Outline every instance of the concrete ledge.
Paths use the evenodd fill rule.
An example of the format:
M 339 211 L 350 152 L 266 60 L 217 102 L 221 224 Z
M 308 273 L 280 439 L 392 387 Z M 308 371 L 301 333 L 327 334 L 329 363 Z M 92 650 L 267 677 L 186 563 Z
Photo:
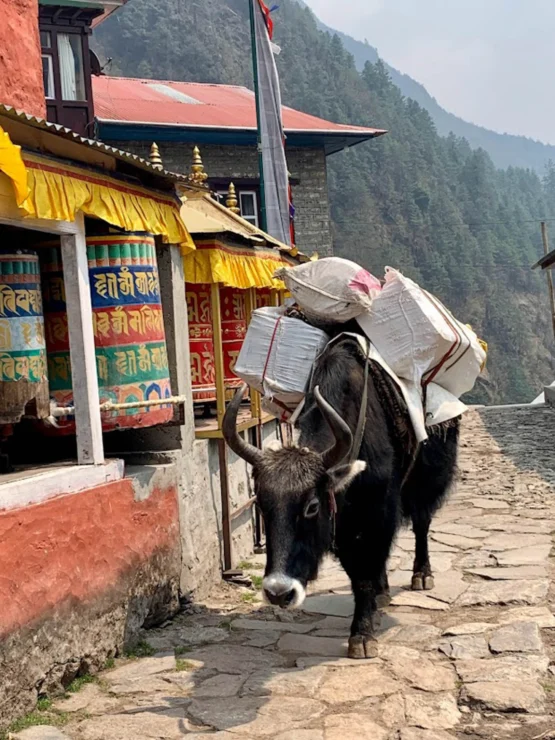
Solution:
M 57 496 L 77 493 L 104 484 L 122 479 L 124 475 L 124 462 L 120 460 L 111 460 L 102 465 L 82 465 L 60 466 L 53 469 L 43 468 L 35 468 L 15 474 L 18 477 L 6 476 L 10 479 L 0 483 L 0 511 L 8 510 L 36 504 Z

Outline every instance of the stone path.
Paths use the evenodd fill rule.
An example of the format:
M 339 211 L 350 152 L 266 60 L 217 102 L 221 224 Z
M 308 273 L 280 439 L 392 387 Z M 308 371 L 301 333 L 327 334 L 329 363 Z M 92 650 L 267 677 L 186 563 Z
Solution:
M 347 580 L 337 563 L 327 563 L 301 612 L 280 612 L 261 605 L 254 593 L 225 587 L 213 599 L 176 618 L 167 626 L 144 634 L 157 655 L 134 661 L 117 661 L 116 668 L 101 675 L 99 680 L 54 706 L 71 718 L 62 730 L 33 728 L 18 735 L 26 740 L 140 740 L 144 738 L 219 740 L 270 738 L 277 740 L 447 740 L 455 738 L 512 738 L 523 740 L 555 738 L 555 618 L 552 613 L 552 535 L 555 529 L 555 412 L 546 409 L 472 412 L 465 420 L 461 450 L 459 482 L 448 503 L 434 521 L 430 547 L 436 587 L 427 593 L 409 591 L 414 539 L 407 530 L 400 534 L 389 565 L 393 602 L 384 614 L 379 637 L 379 658 L 355 662 L 344 657 L 353 604 Z

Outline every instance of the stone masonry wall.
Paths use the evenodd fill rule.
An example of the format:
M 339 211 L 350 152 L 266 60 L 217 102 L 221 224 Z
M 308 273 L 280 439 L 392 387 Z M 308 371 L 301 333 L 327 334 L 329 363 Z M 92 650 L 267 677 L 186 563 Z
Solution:
M 300 184 L 292 186 L 293 200 L 296 210 L 295 225 L 297 245 L 300 250 L 310 255 L 316 250 L 320 256 L 331 255 L 333 251 L 327 178 L 326 157 L 323 149 L 301 148 L 292 147 L 287 150 L 288 167 L 293 181 L 298 180 Z M 227 180 L 240 179 L 259 179 L 258 156 L 255 147 L 223 146 L 204 145 L 201 150 L 205 170 L 210 178 Z M 165 167 L 170 170 L 178 172 L 189 172 L 192 160 L 192 145 L 188 143 L 159 142 L 160 153 Z M 144 142 L 107 142 L 126 149 L 148 159 L 150 143 Z
M 187 540 L 188 557 L 183 559 L 183 568 L 186 572 L 185 580 L 197 599 L 207 595 L 220 578 L 223 565 L 223 542 L 221 526 L 221 497 L 218 448 L 216 440 L 198 440 L 194 443 L 192 466 L 196 473 L 187 490 L 187 520 L 181 530 Z M 236 511 L 253 495 L 251 478 L 246 463 L 228 449 L 228 457 L 230 500 L 230 512 Z M 249 508 L 232 522 L 232 567 L 252 557 L 254 543 L 253 510 Z M 276 423 L 270 423 L 263 426 L 263 436 L 265 443 L 276 438 Z

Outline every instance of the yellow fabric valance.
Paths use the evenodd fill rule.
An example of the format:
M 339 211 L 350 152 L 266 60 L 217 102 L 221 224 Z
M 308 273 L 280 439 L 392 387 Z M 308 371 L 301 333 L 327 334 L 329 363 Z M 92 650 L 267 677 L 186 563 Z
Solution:
M 170 196 L 138 186 L 127 184 L 107 175 L 61 163 L 24 152 L 23 159 L 27 169 L 30 194 L 20 206 L 29 217 L 56 220 L 73 221 L 77 212 L 81 211 L 87 215 L 96 217 L 130 232 L 145 232 L 163 237 L 165 243 L 180 244 L 184 255 L 195 249 L 195 245 L 180 216 L 178 201 Z
M 79 211 L 130 232 L 144 232 L 162 236 L 165 243 L 180 244 L 184 256 L 194 250 L 195 245 L 180 215 L 181 203 L 170 195 L 124 182 L 107 174 L 59 162 L 48 158 L 21 152 L 21 147 L 13 144 L 8 134 L 0 126 L 0 171 L 10 179 L 14 189 L 16 203 L 23 217 L 72 222 Z
M 208 245 L 197 242 L 197 249 L 184 257 L 184 270 L 186 282 L 195 284 L 202 283 L 221 283 L 225 286 L 246 289 L 256 287 L 283 290 L 285 286 L 282 281 L 273 279 L 274 272 L 280 267 L 285 266 L 290 267 L 293 263 L 288 260 L 276 250 L 256 248 L 239 248 L 225 245 L 218 241 Z

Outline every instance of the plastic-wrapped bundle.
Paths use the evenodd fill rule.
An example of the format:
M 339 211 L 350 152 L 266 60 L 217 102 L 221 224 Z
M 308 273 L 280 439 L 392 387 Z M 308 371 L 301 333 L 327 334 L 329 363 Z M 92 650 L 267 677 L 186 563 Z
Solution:
M 281 268 L 275 273 L 275 277 L 283 280 L 291 294 L 308 318 L 318 323 L 344 323 L 371 309 L 374 298 L 379 295 L 381 288 L 379 280 L 355 263 L 339 257 L 331 257 L 300 265 L 293 268 Z
M 486 360 L 486 352 L 473 330 L 456 320 L 440 301 L 396 270 L 386 268 L 385 285 L 369 311 L 357 318 L 359 325 L 390 367 L 399 377 L 410 381 L 417 386 L 434 382 L 457 397 L 471 390 Z
M 250 324 L 234 370 L 235 374 L 263 395 L 267 400 L 272 400 L 289 409 L 294 409 L 303 399 L 315 360 L 327 343 L 329 338 L 324 332 L 298 319 L 286 316 L 284 308 L 264 307 L 253 312 Z

